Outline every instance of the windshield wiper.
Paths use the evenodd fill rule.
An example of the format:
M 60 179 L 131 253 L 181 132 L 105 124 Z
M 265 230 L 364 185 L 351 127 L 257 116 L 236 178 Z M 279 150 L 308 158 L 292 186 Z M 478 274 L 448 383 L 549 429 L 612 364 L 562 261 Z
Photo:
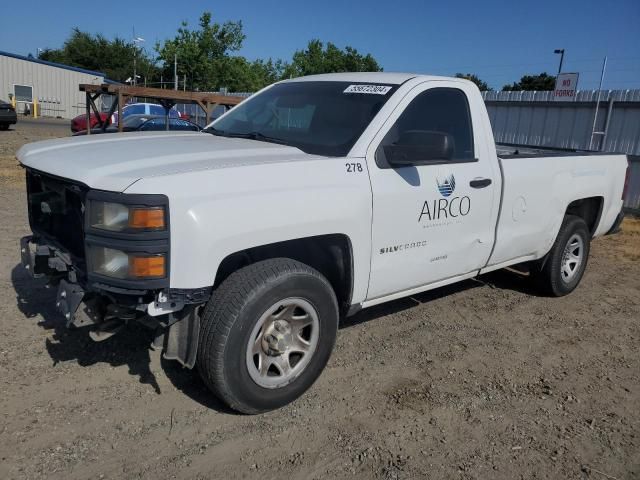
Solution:
M 290 146 L 292 145 L 290 143 L 282 139 L 265 135 L 260 132 L 254 131 L 246 133 L 227 132 L 216 128 L 212 126 L 201 130 L 204 132 L 212 134 L 218 136 L 222 136 L 230 138 L 242 138 L 278 144 Z
M 208 133 L 219 136 L 228 136 L 224 131 L 214 128 L 216 127 L 211 126 L 206 128 L 205 128 L 201 131 Z
M 224 137 L 225 136 L 232 138 L 243 138 L 266 142 L 279 144 L 284 145 L 290 145 L 288 142 L 282 139 L 262 134 L 261 132 L 253 131 L 254 132 L 242 133 L 224 133 Z

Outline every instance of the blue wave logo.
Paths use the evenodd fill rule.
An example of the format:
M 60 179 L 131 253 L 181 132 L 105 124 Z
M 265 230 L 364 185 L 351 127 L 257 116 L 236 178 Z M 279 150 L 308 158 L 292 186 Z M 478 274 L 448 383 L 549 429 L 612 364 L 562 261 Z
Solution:
M 440 179 L 436 179 L 438 187 L 438 189 L 442 196 L 448 197 L 454 192 L 455 188 L 455 178 L 453 174 L 449 175 L 451 176 L 446 177 L 441 181 Z

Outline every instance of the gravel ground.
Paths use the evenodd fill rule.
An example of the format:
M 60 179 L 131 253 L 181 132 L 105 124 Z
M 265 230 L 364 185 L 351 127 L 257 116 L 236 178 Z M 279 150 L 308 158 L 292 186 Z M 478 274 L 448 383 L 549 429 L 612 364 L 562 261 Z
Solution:
M 241 416 L 227 410 L 208 393 L 195 373 L 160 358 L 160 353 L 149 350 L 150 335 L 142 328 L 128 330 L 101 344 L 92 343 L 84 330 L 67 331 L 53 309 L 54 291 L 31 279 L 19 265 L 18 238 L 28 233 L 22 172 L 12 158 L 19 144 L 41 138 L 69 135 L 67 127 L 21 122 L 15 131 L 0 132 L 0 282 L 2 286 L 0 356 L 2 367 L 0 405 L 0 478 L 275 478 L 405 478 L 504 479 L 523 478 L 623 479 L 640 478 L 640 221 L 625 221 L 623 234 L 594 241 L 589 267 L 580 287 L 571 295 L 558 299 L 538 297 L 521 275 L 506 271 L 366 310 L 343 322 L 334 353 L 325 372 L 305 396 L 285 409 L 258 416 Z

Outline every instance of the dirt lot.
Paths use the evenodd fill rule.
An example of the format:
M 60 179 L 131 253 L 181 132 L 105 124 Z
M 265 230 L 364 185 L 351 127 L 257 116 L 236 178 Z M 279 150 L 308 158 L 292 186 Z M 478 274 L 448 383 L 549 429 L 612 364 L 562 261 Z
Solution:
M 0 355 L 2 368 L 0 404 L 0 478 L 343 478 L 352 477 L 390 479 L 402 478 L 506 479 L 521 478 L 640 479 L 640 221 L 625 221 L 623 235 L 596 240 L 584 283 L 570 296 L 558 299 L 537 297 L 520 275 L 503 272 L 367 310 L 343 323 L 332 360 L 318 382 L 302 399 L 281 410 L 259 416 L 241 416 L 228 411 L 207 393 L 197 375 L 149 351 L 150 334 L 138 327 L 98 345 L 91 342 L 84 330 L 66 331 L 53 308 L 55 292 L 30 279 L 19 264 L 18 238 L 28 233 L 22 173 L 12 156 L 21 143 L 46 137 L 67 135 L 66 124 L 43 126 L 22 122 L 16 131 L 0 132 L 0 281 L 2 285 Z

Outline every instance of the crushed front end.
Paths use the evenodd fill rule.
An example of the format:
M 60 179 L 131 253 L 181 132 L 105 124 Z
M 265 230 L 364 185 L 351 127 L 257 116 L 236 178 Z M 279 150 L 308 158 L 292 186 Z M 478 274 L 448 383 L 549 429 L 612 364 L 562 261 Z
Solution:
M 209 289 L 181 290 L 169 288 L 170 247 L 169 202 L 165 195 L 129 194 L 93 190 L 84 185 L 26 168 L 29 221 L 33 235 L 22 238 L 20 247 L 23 266 L 35 277 L 46 277 L 51 285 L 57 286 L 56 307 L 64 317 L 68 327 L 91 327 L 91 338 L 98 341 L 108 338 L 122 329 L 128 322 L 137 321 L 156 331 L 155 347 L 164 347 L 164 357 L 177 360 L 191 368 L 195 362 L 199 324 L 197 307 L 208 300 Z

